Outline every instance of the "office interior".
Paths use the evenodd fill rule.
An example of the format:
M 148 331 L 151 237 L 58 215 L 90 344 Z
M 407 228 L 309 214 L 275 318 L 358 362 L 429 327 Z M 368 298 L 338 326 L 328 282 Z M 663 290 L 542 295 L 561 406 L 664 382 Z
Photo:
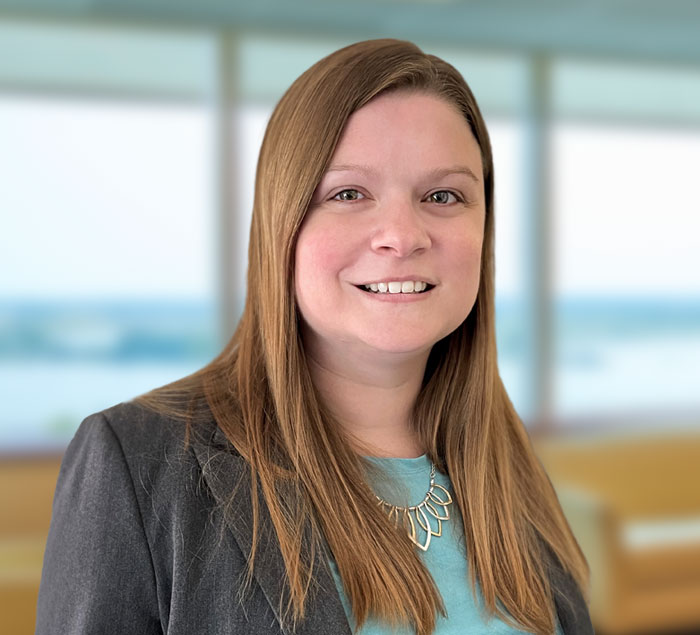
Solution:
M 436 0 L 209 2 L 104 0 L 0 1 L 0 508 L 0 632 L 20 635 L 33 632 L 35 605 L 55 483 L 63 451 L 83 417 L 190 373 L 208 362 L 232 334 L 244 300 L 247 244 L 257 154 L 269 113 L 290 83 L 316 60 L 348 43 L 382 36 L 407 39 L 453 63 L 471 85 L 489 127 L 495 159 L 497 327 L 500 371 L 515 406 L 527 426 L 591 568 L 591 613 L 597 633 L 621 635 L 700 632 L 700 200 L 696 187 L 700 145 L 700 5 L 682 0 L 537 0 Z

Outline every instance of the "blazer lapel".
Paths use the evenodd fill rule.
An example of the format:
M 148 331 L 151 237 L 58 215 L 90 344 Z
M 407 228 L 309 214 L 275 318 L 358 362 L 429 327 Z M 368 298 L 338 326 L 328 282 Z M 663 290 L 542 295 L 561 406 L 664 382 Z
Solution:
M 226 523 L 245 557 L 249 557 L 252 547 L 252 505 L 250 499 L 250 472 L 247 463 L 234 450 L 219 428 L 215 428 L 208 441 L 193 441 L 192 446 L 202 471 L 203 477 L 224 515 Z M 334 635 L 351 635 L 351 631 L 326 558 L 321 554 L 316 560 L 313 571 L 317 592 L 310 599 L 307 609 L 307 618 L 292 631 L 290 626 L 280 630 L 286 635 L 315 635 L 328 632 L 332 624 Z M 257 562 L 255 577 L 280 624 L 279 610 L 286 593 L 284 586 L 284 565 L 266 505 L 260 500 L 260 536 L 256 557 Z M 549 560 L 550 579 L 554 590 L 557 615 L 564 635 L 590 635 L 594 633 L 584 599 L 574 580 L 564 572 L 556 557 L 549 549 L 544 548 Z
M 252 504 L 250 498 L 250 472 L 248 464 L 233 449 L 221 430 L 217 427 L 208 443 L 193 442 L 192 447 L 202 470 L 203 478 L 223 512 L 227 526 L 232 533 L 245 557 L 249 558 L 252 548 Z M 328 632 L 329 625 L 334 625 L 334 635 L 351 635 L 350 628 L 326 558 L 320 553 L 314 564 L 313 573 L 316 589 L 310 598 L 307 608 L 307 616 L 293 631 L 290 626 L 280 630 L 287 635 L 315 635 Z M 260 586 L 277 619 L 281 624 L 280 608 L 286 595 L 284 583 L 284 564 L 266 505 L 261 498 L 260 505 L 260 535 L 256 555 L 255 579 Z
M 586 604 L 580 589 L 574 579 L 564 571 L 558 559 L 546 545 L 544 551 L 548 561 L 548 568 L 551 584 L 553 588 L 557 615 L 562 631 L 565 635 L 594 635 L 594 631 Z

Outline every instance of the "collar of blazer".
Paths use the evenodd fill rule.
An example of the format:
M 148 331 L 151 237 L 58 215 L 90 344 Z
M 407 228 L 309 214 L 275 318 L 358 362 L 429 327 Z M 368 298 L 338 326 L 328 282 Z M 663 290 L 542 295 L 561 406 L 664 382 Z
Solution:
M 221 430 L 215 425 L 208 442 L 193 442 L 192 446 L 202 471 L 203 476 L 217 503 L 225 510 L 225 521 L 246 559 L 250 556 L 252 545 L 252 504 L 250 498 L 250 471 L 246 462 L 233 448 Z M 327 558 L 321 553 L 314 563 L 313 573 L 317 591 L 310 599 L 306 617 L 294 630 L 283 628 L 284 635 L 315 635 L 326 632 L 329 624 L 344 624 L 344 628 L 333 635 L 351 635 L 343 607 L 328 565 Z M 284 583 L 284 564 L 265 504 L 261 498 L 259 507 L 261 533 L 256 557 L 257 563 L 255 577 L 280 623 L 280 608 L 286 598 Z M 573 579 L 563 571 L 556 558 L 546 546 L 544 550 L 548 557 L 548 568 L 555 597 L 556 611 L 562 631 L 565 635 L 593 635 L 593 629 L 582 594 Z
M 202 471 L 203 476 L 216 501 L 225 512 L 225 521 L 246 559 L 250 556 L 252 545 L 252 505 L 249 494 L 251 481 L 249 468 L 244 459 L 233 450 L 230 443 L 217 426 L 208 443 L 193 442 L 192 446 Z M 306 618 L 298 623 L 296 629 L 286 628 L 282 632 L 291 635 L 315 635 L 326 632 L 329 624 L 344 624 L 345 628 L 333 635 L 352 635 L 325 554 L 320 553 L 314 563 L 313 573 L 317 592 L 310 597 Z M 259 506 L 260 520 L 260 537 L 256 555 L 255 579 L 260 586 L 277 618 L 281 624 L 280 608 L 286 602 L 286 591 L 284 585 L 284 563 L 266 506 L 261 497 Z

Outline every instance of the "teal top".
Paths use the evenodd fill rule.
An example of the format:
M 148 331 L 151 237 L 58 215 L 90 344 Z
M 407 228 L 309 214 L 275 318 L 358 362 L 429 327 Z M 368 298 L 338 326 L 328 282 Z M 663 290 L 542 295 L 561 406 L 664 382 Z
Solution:
M 448 505 L 449 519 L 442 522 L 442 536 L 432 535 L 427 550 L 418 552 L 433 578 L 442 597 L 448 618 L 438 615 L 434 635 L 461 635 L 465 633 L 502 635 L 527 632 L 515 629 L 496 617 L 488 618 L 474 598 L 469 581 L 469 570 L 461 525 L 461 516 L 455 503 Z M 370 457 L 370 461 L 382 470 L 386 476 L 380 480 L 370 474 L 371 483 L 376 494 L 389 503 L 402 506 L 417 505 L 424 499 L 429 488 L 431 467 L 426 455 L 412 459 Z M 335 561 L 330 560 L 331 570 L 353 633 L 364 635 L 414 635 L 414 630 L 406 627 L 395 629 L 372 618 L 367 620 L 361 630 L 357 630 Z M 436 470 L 434 482 L 451 492 L 450 480 Z M 417 538 L 423 542 L 427 534 L 416 522 Z M 428 514 L 429 522 L 434 531 L 438 532 L 438 519 Z M 433 493 L 441 500 L 445 500 L 444 492 L 436 487 Z M 434 509 L 441 515 L 445 507 L 434 505 Z M 561 635 L 559 627 L 556 632 Z

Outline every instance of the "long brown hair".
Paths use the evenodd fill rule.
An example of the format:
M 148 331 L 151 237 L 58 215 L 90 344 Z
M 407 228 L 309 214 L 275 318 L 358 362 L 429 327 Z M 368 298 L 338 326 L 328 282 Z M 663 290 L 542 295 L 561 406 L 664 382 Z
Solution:
M 481 148 L 486 204 L 480 283 L 476 303 L 466 321 L 433 348 L 411 421 L 431 461 L 451 478 L 454 499 L 461 512 L 473 590 L 478 583 L 485 610 L 538 634 L 555 632 L 554 602 L 547 563 L 552 554 L 582 588 L 587 586 L 587 567 L 549 481 L 531 447 L 528 436 L 504 389 L 497 368 L 494 309 L 494 250 L 493 167 L 489 137 L 476 101 L 461 75 L 449 64 L 406 41 L 378 40 L 353 44 L 324 58 L 299 77 L 278 103 L 268 125 L 259 158 L 249 249 L 247 297 L 243 315 L 233 338 L 215 360 L 193 376 L 139 398 L 144 405 L 172 412 L 173 404 L 199 401 L 251 467 L 254 516 L 253 544 L 258 540 L 260 512 L 257 501 L 260 494 L 268 508 L 286 568 L 288 620 L 303 619 L 308 595 L 314 590 L 310 574 L 314 558 L 322 557 L 324 540 L 335 559 L 358 626 L 371 615 L 395 624 L 411 624 L 420 635 L 433 633 L 437 614 L 444 611 L 440 594 L 408 538 L 388 521 L 366 483 L 366 466 L 320 400 L 311 380 L 301 338 L 294 296 L 294 254 L 296 237 L 315 189 L 325 171 L 349 116 L 376 96 L 387 91 L 410 90 L 435 95 L 458 107 Z M 279 497 L 280 487 L 294 490 L 294 497 Z M 251 557 L 249 574 L 256 568 L 255 556 Z

